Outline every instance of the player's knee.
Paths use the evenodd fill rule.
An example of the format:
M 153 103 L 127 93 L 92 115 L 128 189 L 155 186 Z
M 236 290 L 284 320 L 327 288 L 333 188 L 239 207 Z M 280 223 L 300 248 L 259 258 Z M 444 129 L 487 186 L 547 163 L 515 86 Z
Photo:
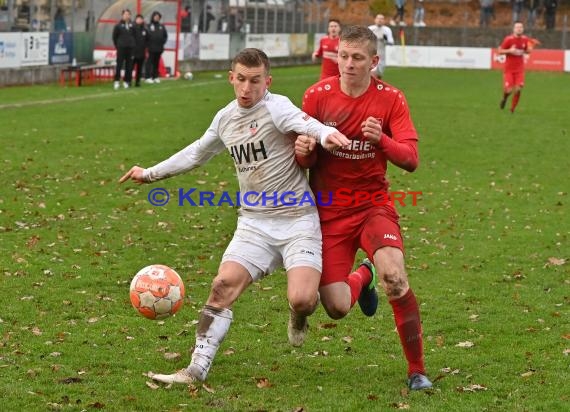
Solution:
M 404 270 L 396 265 L 385 267 L 383 273 L 379 274 L 382 280 L 382 282 L 385 292 L 389 299 L 396 299 L 402 296 L 406 293 L 409 287 L 407 276 Z
M 311 291 L 307 289 L 290 292 L 288 298 L 290 306 L 294 312 L 302 315 L 307 316 L 311 314 L 315 311 L 317 302 L 317 295 L 316 291 Z
M 208 304 L 213 304 L 220 307 L 226 307 L 230 306 L 234 299 L 233 297 L 235 288 L 229 283 L 227 279 L 219 276 L 213 279 L 210 296 L 208 300 Z
M 350 305 L 345 305 L 340 302 L 335 301 L 329 302 L 323 301 L 323 306 L 328 316 L 333 319 L 336 320 L 340 319 L 346 316 L 350 309 Z

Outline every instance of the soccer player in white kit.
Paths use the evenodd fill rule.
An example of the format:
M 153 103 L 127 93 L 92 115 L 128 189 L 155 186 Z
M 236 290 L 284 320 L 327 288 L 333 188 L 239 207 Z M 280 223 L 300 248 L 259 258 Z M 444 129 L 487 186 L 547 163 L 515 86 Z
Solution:
M 394 40 L 392 30 L 384 24 L 385 22 L 385 17 L 381 14 L 377 14 L 374 21 L 374 24 L 368 27 L 375 35 L 377 38 L 377 53 L 380 58 L 378 63 L 375 68 L 373 68 L 371 72 L 373 76 L 379 79 L 382 79 L 386 64 L 386 45 L 394 45 Z
M 223 256 L 217 275 L 213 280 L 210 294 L 201 313 L 197 327 L 195 347 L 190 366 L 175 373 L 167 375 L 150 373 L 151 378 L 159 382 L 188 384 L 192 382 L 205 380 L 216 352 L 228 331 L 233 317 L 231 306 L 250 284 L 281 266 L 285 267 L 288 280 L 287 293 L 290 309 L 288 332 L 289 342 L 296 347 L 302 345 L 308 326 L 307 317 L 314 312 L 318 303 L 318 290 L 322 267 L 322 244 L 319 218 L 314 202 L 291 205 L 291 192 L 296 200 L 311 193 L 305 174 L 295 161 L 294 142 L 297 134 L 311 134 L 326 148 L 332 149 L 347 145 L 350 141 L 334 128 L 322 124 L 304 113 L 284 96 L 273 94 L 268 91 L 271 81 L 269 59 L 263 51 L 250 48 L 243 50 L 233 59 L 228 81 L 234 86 L 236 99 L 218 112 L 202 137 L 166 160 L 148 169 L 134 166 L 120 179 L 121 183 L 129 179 L 139 183 L 148 183 L 187 172 L 203 164 L 226 148 L 234 160 L 241 194 L 249 192 L 248 198 L 242 201 L 235 233 Z M 289 193 L 288 202 L 283 202 L 283 193 Z

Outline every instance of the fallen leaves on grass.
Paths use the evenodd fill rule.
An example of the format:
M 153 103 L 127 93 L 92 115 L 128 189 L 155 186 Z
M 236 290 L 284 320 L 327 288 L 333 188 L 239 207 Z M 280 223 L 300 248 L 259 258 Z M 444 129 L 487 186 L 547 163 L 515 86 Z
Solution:
M 390 405 L 393 407 L 393 408 L 402 410 L 406 409 L 410 409 L 410 405 L 404 402 L 395 402 Z
M 180 358 L 181 356 L 181 354 L 176 352 L 167 352 L 163 355 L 166 360 L 176 360 Z
M 535 372 L 532 370 L 525 372 L 520 375 L 521 377 L 526 378 L 532 376 Z
M 213 393 L 211 394 L 215 393 L 215 390 L 211 387 L 204 383 L 205 384 L 202 384 L 203 389 L 207 391 L 209 393 Z
M 40 237 L 36 235 L 34 235 L 30 237 L 26 243 L 26 247 L 31 248 L 32 248 L 35 246 L 36 246 L 40 239 Z
M 337 327 L 337 325 L 338 324 L 330 322 L 332 323 L 323 323 L 319 325 L 319 329 L 332 329 Z
M 155 390 L 159 389 L 159 385 L 156 384 L 156 383 L 149 381 L 144 382 L 146 383 L 147 387 L 151 388 L 149 389 Z
M 451 375 L 455 375 L 460 373 L 460 370 L 458 369 L 453 369 L 449 367 L 445 367 L 439 370 L 442 371 L 440 372 L 451 374 Z
M 223 352 L 224 355 L 229 356 L 235 354 L 235 349 L 232 347 L 231 347 L 227 349 Z
M 474 343 L 470 341 L 463 341 L 465 342 L 460 342 L 454 346 L 457 346 L 455 347 L 469 348 L 474 346 Z
M 268 388 L 273 386 L 269 380 L 268 379 L 268 378 L 263 377 L 261 378 L 256 378 L 256 384 L 257 388 L 263 389 L 264 388 Z
M 460 392 L 467 392 L 486 391 L 487 389 L 487 387 L 477 384 L 473 384 L 463 387 L 457 387 L 457 391 Z
M 443 336 L 439 335 L 437 336 L 436 337 L 436 346 L 439 347 L 443 347 L 445 342 L 445 340 Z
M 195 398 L 197 398 L 199 393 L 199 390 L 195 385 L 191 384 L 189 385 L 188 386 L 188 390 L 190 397 Z
M 549 257 L 546 266 L 550 265 L 555 266 L 561 266 L 565 264 L 566 263 L 566 259 L 563 258 Z

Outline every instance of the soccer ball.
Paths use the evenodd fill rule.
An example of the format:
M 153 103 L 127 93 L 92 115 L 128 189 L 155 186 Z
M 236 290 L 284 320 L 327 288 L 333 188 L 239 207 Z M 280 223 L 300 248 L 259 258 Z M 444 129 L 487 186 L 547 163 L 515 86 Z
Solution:
M 193 80 L 193 73 L 191 72 L 187 72 L 184 74 L 184 78 L 187 80 Z
M 163 265 L 150 265 L 140 270 L 134 277 L 130 285 L 130 300 L 134 308 L 142 315 L 150 319 L 162 319 L 171 316 L 179 310 L 183 303 L 185 291 L 184 284 L 181 278 L 174 270 L 167 266 Z

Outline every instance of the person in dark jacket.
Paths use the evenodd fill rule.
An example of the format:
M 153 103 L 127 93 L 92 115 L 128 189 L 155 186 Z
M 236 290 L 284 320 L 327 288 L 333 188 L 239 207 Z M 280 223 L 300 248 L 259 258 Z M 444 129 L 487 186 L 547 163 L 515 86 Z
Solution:
M 148 43 L 148 31 L 145 24 L 144 19 L 142 15 L 138 14 L 135 19 L 134 33 L 135 39 L 134 57 L 133 61 L 135 68 L 135 86 L 139 88 L 142 73 L 142 69 L 145 61 L 147 51 Z
M 122 20 L 114 27 L 112 35 L 113 42 L 117 52 L 116 61 L 116 66 L 114 80 L 114 89 L 116 90 L 120 88 L 121 70 L 124 63 L 125 71 L 123 85 L 125 89 L 129 88 L 132 78 L 133 51 L 135 46 L 135 38 L 133 25 L 131 21 L 131 14 L 130 10 L 126 9 L 122 11 Z
M 160 58 L 164 50 L 164 46 L 168 37 L 167 31 L 164 25 L 160 23 L 161 18 L 162 16 L 160 12 L 154 11 L 151 16 L 151 20 L 148 29 L 148 46 L 149 56 L 150 72 L 148 77 L 146 80 L 147 83 L 160 83 L 159 74 L 158 70 L 159 66 Z

